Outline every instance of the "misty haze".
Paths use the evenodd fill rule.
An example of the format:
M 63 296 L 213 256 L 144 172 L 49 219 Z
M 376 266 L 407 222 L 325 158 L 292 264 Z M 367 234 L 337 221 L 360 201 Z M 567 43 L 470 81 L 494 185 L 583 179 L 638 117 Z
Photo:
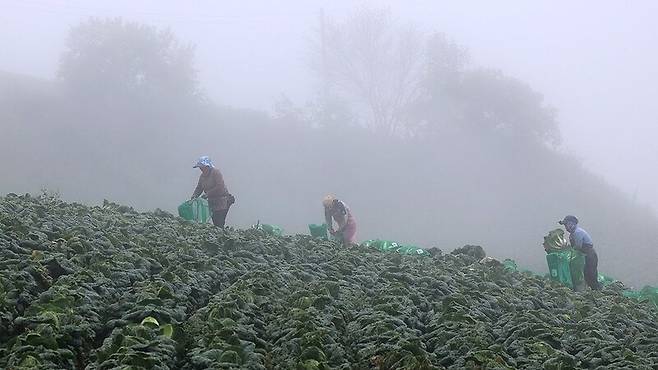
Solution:
M 598 261 L 598 274 L 618 280 L 629 290 L 658 285 L 658 177 L 655 173 L 658 108 L 658 59 L 655 21 L 658 8 L 655 2 L 522 2 L 342 1 L 230 2 L 0 0 L 0 199 L 14 215 L 3 215 L 7 243 L 19 233 L 14 218 L 26 209 L 24 193 L 51 205 L 61 201 L 122 211 L 121 204 L 139 211 L 178 215 L 178 206 L 197 196 L 207 197 L 214 218 L 213 193 L 202 189 L 199 168 L 218 169 L 232 198 L 224 215 L 229 232 L 251 229 L 255 225 L 278 225 L 287 236 L 309 233 L 309 224 L 322 224 L 331 204 L 349 205 L 347 218 L 355 220 L 355 244 L 376 240 L 392 241 L 441 254 L 467 245 L 468 254 L 478 246 L 497 261 L 513 260 L 521 270 L 550 275 L 544 237 L 557 228 L 577 241 L 564 216 L 574 215 L 592 242 Z M 209 219 L 203 230 L 218 234 Z M 0 274 L 0 300 L 6 283 Z M 508 366 L 533 368 L 530 362 Z M 1 346 L 10 341 L 0 333 Z M 102 229 L 100 220 L 89 223 Z

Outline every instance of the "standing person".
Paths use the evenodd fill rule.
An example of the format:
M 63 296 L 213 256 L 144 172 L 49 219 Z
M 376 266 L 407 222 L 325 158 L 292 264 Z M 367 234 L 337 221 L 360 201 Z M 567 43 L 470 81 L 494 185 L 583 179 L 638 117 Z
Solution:
M 327 195 L 323 201 L 325 220 L 331 235 L 335 237 L 345 245 L 355 244 L 356 240 L 356 222 L 348 206 L 343 202 L 337 199 L 331 195 Z M 334 229 L 334 220 L 338 227 L 335 231 Z
M 598 258 L 597 254 L 594 249 L 592 240 L 589 234 L 585 230 L 578 226 L 578 220 L 575 216 L 569 215 L 557 223 L 564 225 L 566 230 L 570 233 L 569 238 L 571 247 L 578 251 L 582 252 L 585 256 L 584 277 L 587 284 L 593 290 L 600 290 L 602 287 L 598 280 L 598 270 L 597 272 Z
M 224 182 L 222 174 L 219 169 L 214 166 L 211 160 L 208 156 L 201 156 L 193 168 L 199 168 L 201 172 L 198 182 L 191 199 L 195 199 L 205 191 L 204 197 L 207 197 L 209 206 L 212 216 L 214 226 L 224 227 L 228 211 L 231 205 L 235 202 L 235 198 L 230 194 Z

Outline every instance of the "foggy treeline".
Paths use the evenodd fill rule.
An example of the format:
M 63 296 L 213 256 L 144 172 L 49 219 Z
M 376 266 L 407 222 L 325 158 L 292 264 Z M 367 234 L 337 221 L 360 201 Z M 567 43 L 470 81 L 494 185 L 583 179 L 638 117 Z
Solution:
M 323 222 L 321 198 L 331 192 L 351 206 L 359 225 L 358 240 L 380 238 L 448 250 L 467 244 L 482 245 L 492 257 L 516 259 L 519 264 L 543 273 L 547 268 L 541 238 L 566 214 L 576 214 L 592 236 L 599 255 L 600 271 L 632 284 L 656 283 L 655 247 L 658 243 L 658 219 L 650 208 L 636 203 L 595 174 L 586 171 L 577 160 L 556 150 L 560 137 L 557 111 L 528 85 L 499 71 L 476 67 L 465 49 L 442 34 L 427 35 L 396 21 L 385 11 L 367 10 L 345 20 L 321 19 L 309 35 L 308 63 L 315 76 L 316 94 L 300 104 L 283 96 L 273 103 L 273 113 L 227 107 L 205 95 L 194 70 L 194 47 L 178 40 L 172 32 L 118 19 L 90 19 L 73 28 L 59 62 L 58 77 L 50 81 L 8 73 L 0 73 L 0 154 L 1 192 L 38 192 L 42 189 L 58 192 L 66 200 L 98 204 L 103 198 L 144 209 L 161 208 L 175 213 L 176 206 L 191 196 L 199 174 L 192 166 L 199 155 L 210 155 L 223 172 L 228 188 L 238 199 L 228 216 L 228 225 L 243 227 L 259 222 L 280 224 L 287 232 L 307 232 L 306 224 Z

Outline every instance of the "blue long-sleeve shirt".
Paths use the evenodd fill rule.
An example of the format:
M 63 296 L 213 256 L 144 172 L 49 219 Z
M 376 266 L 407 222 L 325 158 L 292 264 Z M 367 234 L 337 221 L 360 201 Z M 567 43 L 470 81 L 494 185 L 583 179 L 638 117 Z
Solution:
M 579 227 L 575 227 L 577 228 L 570 234 L 569 238 L 571 247 L 579 250 L 586 246 L 593 247 L 593 242 L 591 236 L 583 229 Z

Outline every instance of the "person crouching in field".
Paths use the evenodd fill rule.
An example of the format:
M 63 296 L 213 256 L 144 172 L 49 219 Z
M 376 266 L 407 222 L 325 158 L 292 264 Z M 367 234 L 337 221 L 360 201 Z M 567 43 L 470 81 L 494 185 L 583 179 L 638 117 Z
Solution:
M 330 195 L 329 195 L 324 198 L 323 203 L 326 223 L 330 234 L 345 245 L 348 245 L 356 243 L 356 222 L 348 206 L 343 202 Z M 339 228 L 334 230 L 334 220 Z

